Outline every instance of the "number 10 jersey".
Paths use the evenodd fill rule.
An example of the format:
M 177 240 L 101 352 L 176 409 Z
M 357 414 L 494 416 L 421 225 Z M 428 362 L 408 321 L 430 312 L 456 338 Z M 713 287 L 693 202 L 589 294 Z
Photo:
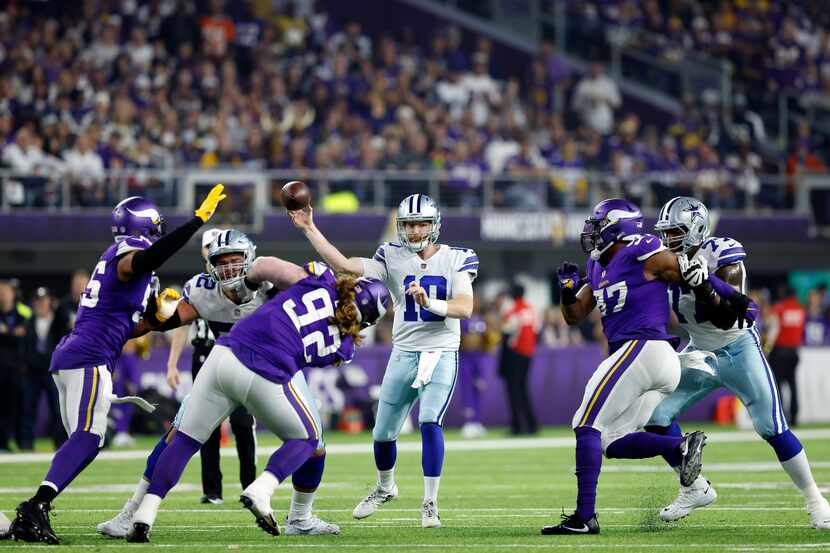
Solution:
M 417 254 L 395 243 L 385 243 L 380 245 L 372 259 L 363 258 L 364 276 L 383 280 L 393 299 L 394 309 L 393 346 L 404 351 L 458 351 L 460 343 L 460 319 L 439 316 L 418 305 L 411 296 L 404 293 L 413 281 L 424 288 L 432 299 L 448 300 L 453 297 L 453 280 L 458 273 L 468 273 L 471 282 L 475 279 L 479 266 L 478 255 L 471 249 L 438 244 L 438 251 L 425 261 Z

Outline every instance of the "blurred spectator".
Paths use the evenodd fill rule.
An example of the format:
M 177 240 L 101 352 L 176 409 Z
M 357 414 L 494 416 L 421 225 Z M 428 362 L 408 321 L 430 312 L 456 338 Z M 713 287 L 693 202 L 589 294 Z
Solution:
M 798 396 L 796 370 L 799 360 L 798 348 L 802 345 L 807 312 L 797 299 L 794 290 L 788 288 L 784 298 L 772 306 L 772 312 L 774 316 L 769 319 L 770 326 L 767 336 L 767 343 L 774 345 L 769 355 L 769 361 L 776 379 L 782 406 L 786 419 L 791 426 L 796 426 L 798 422 Z M 783 384 L 786 384 L 788 401 L 784 401 Z
M 66 168 L 68 176 L 71 180 L 74 203 L 81 206 L 100 205 L 106 202 L 108 198 L 103 187 L 104 181 L 104 167 L 102 158 L 93 148 L 93 142 L 87 134 L 83 134 L 77 137 L 75 148 L 65 154 Z
M 573 108 L 581 115 L 583 123 L 590 128 L 603 135 L 609 135 L 614 128 L 614 111 L 621 106 L 621 95 L 615 82 L 604 74 L 604 69 L 601 63 L 593 63 L 590 68 L 590 72 L 579 81 L 573 93 L 572 102 Z
M 25 370 L 22 380 L 22 394 L 17 419 L 18 442 L 21 450 L 32 450 L 34 446 L 35 427 L 38 417 L 38 406 L 42 393 L 45 393 L 49 416 L 47 420 L 47 433 L 52 439 L 56 449 L 66 440 L 67 436 L 63 427 L 59 409 L 58 392 L 49 370 L 52 353 L 60 340 L 69 331 L 68 322 L 56 308 L 56 301 L 49 290 L 40 286 L 36 291 L 32 303 L 32 316 L 26 324 L 26 332 L 23 342 L 23 363 Z
M 828 318 L 828 312 L 823 303 L 822 292 L 817 288 L 809 291 L 807 298 L 806 319 L 804 327 L 804 335 L 803 344 L 806 346 L 817 346 L 830 345 L 830 321 Z
M 542 329 L 540 336 L 542 342 L 545 346 L 553 348 L 573 346 L 583 343 L 583 338 L 578 328 L 573 328 L 566 324 L 559 305 L 554 305 L 548 307 L 545 311 Z
M 15 427 L 15 415 L 19 402 L 23 369 L 23 346 L 27 323 L 30 314 L 17 304 L 15 288 L 7 281 L 0 281 L 0 452 L 9 450 L 9 441 L 12 431 Z
M 81 297 L 86 288 L 89 281 L 89 273 L 84 269 L 78 269 L 73 272 L 71 277 L 69 294 L 59 301 L 58 310 L 66 321 L 68 326 L 67 332 L 74 327 L 76 317 Z
M 511 413 L 511 434 L 534 434 L 539 430 L 528 390 L 530 365 L 536 349 L 538 322 L 534 308 L 524 298 L 524 288 L 516 283 L 511 289 L 510 294 L 512 301 L 502 312 L 501 329 L 504 336 L 502 342 L 501 357 L 499 363 L 499 374 L 504 380 Z

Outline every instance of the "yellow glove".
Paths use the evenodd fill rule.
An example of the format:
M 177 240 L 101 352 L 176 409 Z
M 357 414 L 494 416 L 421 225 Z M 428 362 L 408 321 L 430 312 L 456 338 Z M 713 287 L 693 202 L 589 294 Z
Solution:
M 220 201 L 228 197 L 223 193 L 224 187 L 222 184 L 216 184 L 211 190 L 198 209 L 195 210 L 195 215 L 200 218 L 203 222 L 207 222 L 209 218 L 213 215 Z
M 159 323 L 163 323 L 175 313 L 179 302 L 181 301 L 182 297 L 180 293 L 174 289 L 170 288 L 166 288 L 156 297 L 156 307 L 155 318 Z

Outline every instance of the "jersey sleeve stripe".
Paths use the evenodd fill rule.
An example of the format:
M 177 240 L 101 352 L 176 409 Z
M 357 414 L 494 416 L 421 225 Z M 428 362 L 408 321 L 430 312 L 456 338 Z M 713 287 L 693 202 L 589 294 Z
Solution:
M 479 258 L 475 255 L 469 257 L 462 263 L 464 264 L 468 264 L 474 262 L 478 262 L 479 260 Z
M 385 266 L 386 265 L 386 261 L 383 257 L 376 254 L 373 258 L 375 260 L 381 263 Z
M 737 254 L 719 258 L 717 264 L 718 268 L 727 265 L 739 262 L 746 258 L 746 254 Z
M 478 271 L 479 265 L 478 261 L 474 263 L 468 264 L 463 266 L 458 269 L 458 272 L 469 271 Z
M 727 249 L 722 252 L 718 255 L 722 258 L 731 254 L 742 254 L 746 253 L 744 248 L 739 246 L 740 247 L 735 247 Z
M 637 259 L 639 261 L 643 261 L 660 252 L 666 249 L 666 248 L 662 243 L 659 247 L 651 251 L 647 252 L 642 255 L 638 256 Z

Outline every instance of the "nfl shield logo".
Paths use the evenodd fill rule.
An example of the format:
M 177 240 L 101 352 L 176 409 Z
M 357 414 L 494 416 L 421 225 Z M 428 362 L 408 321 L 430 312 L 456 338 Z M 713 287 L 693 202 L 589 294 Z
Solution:
M 426 263 L 422 263 L 421 265 L 421 269 L 425 269 L 427 268 L 427 264 Z

